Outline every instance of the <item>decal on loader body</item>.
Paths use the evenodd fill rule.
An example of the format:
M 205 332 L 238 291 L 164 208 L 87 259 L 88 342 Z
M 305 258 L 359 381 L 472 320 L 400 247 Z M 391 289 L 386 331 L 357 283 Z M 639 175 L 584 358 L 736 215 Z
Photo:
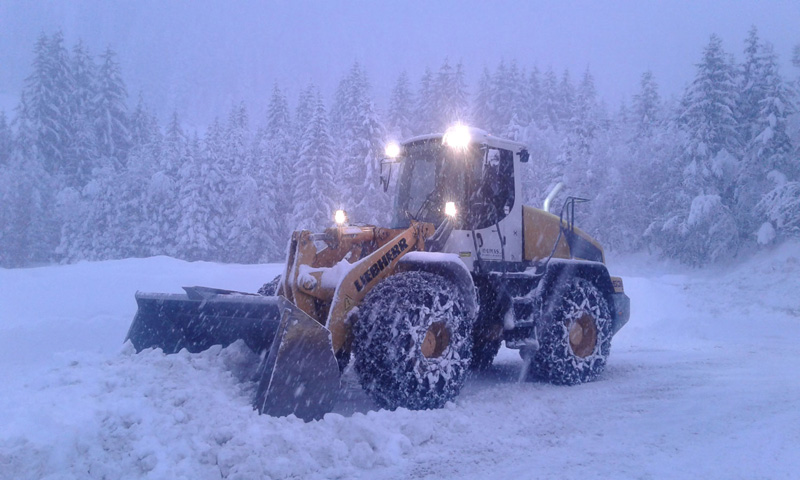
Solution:
M 354 285 L 357 291 L 359 292 L 393 261 L 396 258 L 404 251 L 408 248 L 407 242 L 405 238 L 401 238 L 396 245 L 395 245 L 374 263 L 359 278 L 355 280 Z

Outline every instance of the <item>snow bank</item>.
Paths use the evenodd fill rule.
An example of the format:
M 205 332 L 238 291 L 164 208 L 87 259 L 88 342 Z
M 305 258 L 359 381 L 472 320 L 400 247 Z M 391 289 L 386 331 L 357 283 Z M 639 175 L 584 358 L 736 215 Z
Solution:
M 240 344 L 196 354 L 163 355 L 159 350 L 135 354 L 122 341 L 135 311 L 134 291 L 179 292 L 182 285 L 205 285 L 251 292 L 280 272 L 277 265 L 248 266 L 182 262 L 165 257 L 0 271 L 0 479 L 43 478 L 490 478 L 794 478 L 800 466 L 796 452 L 800 443 L 800 378 L 792 367 L 800 362 L 800 306 L 795 297 L 800 281 L 800 244 L 780 246 L 730 268 L 698 271 L 676 268 L 664 274 L 659 265 L 632 258 L 611 273 L 622 273 L 632 305 L 631 320 L 614 339 L 606 371 L 597 382 L 571 387 L 514 382 L 522 366 L 515 351 L 502 349 L 491 370 L 471 376 L 458 399 L 440 411 L 377 411 L 348 369 L 336 411 L 317 422 L 259 416 L 249 407 L 255 386 L 251 380 L 258 358 Z

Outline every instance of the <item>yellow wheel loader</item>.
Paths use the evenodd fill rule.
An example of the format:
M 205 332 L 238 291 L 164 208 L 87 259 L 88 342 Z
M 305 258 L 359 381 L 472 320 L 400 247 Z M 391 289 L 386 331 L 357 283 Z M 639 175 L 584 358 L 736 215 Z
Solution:
M 252 294 L 202 287 L 184 287 L 186 295 L 137 293 L 138 311 L 127 336 L 137 350 L 160 347 L 165 353 L 201 351 L 215 344 L 227 345 L 240 339 L 262 356 L 254 405 L 259 412 L 277 416 L 293 414 L 306 420 L 317 419 L 332 409 L 339 393 L 340 375 L 351 356 L 362 387 L 381 408 L 427 409 L 440 407 L 457 396 L 470 370 L 489 367 L 501 344 L 519 350 L 524 361 L 523 376 L 567 385 L 590 381 L 604 370 L 612 337 L 629 319 L 629 303 L 620 278 L 609 276 L 601 245 L 574 225 L 575 206 L 584 200 L 568 196 L 557 216 L 548 211 L 560 185 L 547 198 L 542 209 L 522 205 L 522 167 L 530 158 L 524 145 L 459 125 L 442 134 L 420 136 L 388 147 L 382 166 L 381 183 L 396 188 L 392 228 L 348 224 L 343 211 L 337 212 L 337 225 L 322 232 L 298 231 L 292 234 L 286 265 L 280 278 Z

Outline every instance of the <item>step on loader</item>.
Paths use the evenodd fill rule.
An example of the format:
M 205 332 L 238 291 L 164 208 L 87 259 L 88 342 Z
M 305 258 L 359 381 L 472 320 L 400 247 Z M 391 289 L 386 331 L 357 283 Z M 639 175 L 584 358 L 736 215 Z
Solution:
M 501 344 L 520 350 L 524 366 L 521 377 L 542 379 L 558 384 L 570 385 L 594 380 L 604 369 L 613 336 L 629 319 L 629 301 L 620 278 L 609 275 L 601 245 L 575 225 L 575 209 L 584 199 L 567 197 L 558 215 L 548 212 L 561 184 L 548 196 L 542 209 L 522 205 L 522 167 L 530 158 L 524 145 L 459 125 L 442 134 L 420 136 L 387 147 L 380 180 L 386 190 L 390 185 L 396 190 L 392 227 L 348 224 L 344 211 L 336 212 L 336 225 L 322 232 L 294 231 L 282 276 L 253 294 L 202 287 L 185 287 L 186 294 L 137 293 L 138 310 L 127 336 L 137 350 L 160 347 L 165 353 L 198 352 L 217 344 L 225 346 L 240 339 L 262 356 L 253 406 L 260 412 L 276 416 L 293 415 L 308 421 L 321 418 L 333 408 L 339 392 L 340 374 L 353 356 L 354 367 L 364 391 L 382 408 L 437 409 L 458 395 L 470 369 L 489 368 Z

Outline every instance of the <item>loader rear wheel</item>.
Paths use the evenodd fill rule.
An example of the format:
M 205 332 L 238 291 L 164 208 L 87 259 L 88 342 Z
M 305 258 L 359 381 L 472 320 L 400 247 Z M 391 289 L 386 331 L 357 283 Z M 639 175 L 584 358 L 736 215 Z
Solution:
M 556 303 L 549 312 L 540 341 L 540 348 L 533 356 L 534 374 L 554 384 L 571 385 L 587 382 L 595 379 L 604 369 L 610 349 L 612 322 L 609 307 L 601 291 L 587 279 L 574 277 L 562 287 L 558 289 L 554 297 Z
M 281 279 L 281 275 L 279 275 L 269 282 L 264 284 L 258 291 L 257 293 L 264 296 L 273 296 L 277 295 L 278 287 L 279 289 L 279 284 Z
M 359 319 L 354 328 L 354 365 L 362 386 L 380 407 L 392 409 L 403 407 L 415 410 L 439 408 L 457 396 L 464 383 L 470 362 L 471 342 L 471 318 L 467 318 L 467 305 L 463 294 L 452 282 L 437 274 L 413 271 L 398 273 L 389 277 L 375 287 L 365 298 L 360 307 Z

